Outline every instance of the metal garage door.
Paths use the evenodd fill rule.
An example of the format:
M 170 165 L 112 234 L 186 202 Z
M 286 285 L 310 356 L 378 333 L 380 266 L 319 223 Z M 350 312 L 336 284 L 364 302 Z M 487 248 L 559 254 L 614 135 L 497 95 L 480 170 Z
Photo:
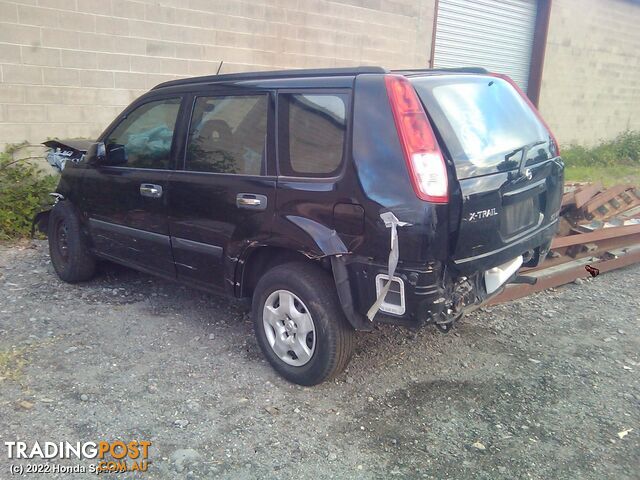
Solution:
M 470 66 L 484 67 L 490 70 L 511 76 L 526 93 L 530 66 L 536 14 L 536 0 L 439 0 L 438 6 L 434 55 L 434 67 L 439 68 Z

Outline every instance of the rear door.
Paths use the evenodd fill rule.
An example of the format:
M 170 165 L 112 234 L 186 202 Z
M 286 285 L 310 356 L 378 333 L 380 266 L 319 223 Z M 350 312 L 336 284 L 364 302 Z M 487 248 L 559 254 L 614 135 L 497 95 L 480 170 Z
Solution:
M 218 86 L 190 97 L 190 120 L 180 169 L 172 176 L 170 184 L 169 227 L 177 275 L 181 280 L 232 293 L 236 264 L 241 253 L 250 243 L 263 241 L 269 236 L 274 212 L 276 181 L 274 159 L 274 139 L 271 133 L 274 116 L 274 96 L 271 92 L 245 90 L 239 93 Z
M 506 80 L 488 75 L 434 75 L 430 77 L 416 77 L 411 80 L 442 140 L 446 154 L 454 164 L 459 190 L 451 204 L 459 206 L 452 218 L 454 237 L 452 259 L 462 271 L 487 269 L 509 260 L 523 252 L 515 254 L 513 246 L 523 243 L 537 232 L 556 221 L 562 192 L 562 168 L 552 136 L 529 105 Z
M 355 236 L 361 235 L 364 228 L 364 210 L 353 199 L 354 193 L 347 182 L 340 181 L 345 173 L 345 161 L 347 149 L 347 118 L 350 102 L 350 91 L 346 89 L 307 89 L 281 89 L 278 94 L 278 186 L 277 229 L 274 233 L 281 243 L 298 245 L 301 251 L 312 242 L 322 242 L 321 238 L 343 241 L 334 235 L 337 231 L 347 243 Z M 339 245 L 324 245 L 325 248 L 346 248 Z
M 82 186 L 82 209 L 87 212 L 94 246 L 99 253 L 126 263 L 131 263 L 141 269 L 166 276 L 174 277 L 175 273 L 169 237 L 167 193 L 169 177 L 174 167 L 176 145 L 173 138 L 183 97 L 174 95 L 142 100 L 130 108 L 104 137 L 108 164 L 99 164 L 86 169 Z

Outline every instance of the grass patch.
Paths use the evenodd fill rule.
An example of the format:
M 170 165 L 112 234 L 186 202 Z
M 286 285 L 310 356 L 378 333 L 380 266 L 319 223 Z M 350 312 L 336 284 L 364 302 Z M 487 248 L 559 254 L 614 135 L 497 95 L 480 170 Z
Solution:
M 604 187 L 610 187 L 618 184 L 627 183 L 640 186 L 640 167 L 635 167 L 624 165 L 619 165 L 614 167 L 588 166 L 567 166 L 565 170 L 565 180 L 569 182 L 601 182 Z
M 619 135 L 615 139 L 601 143 L 593 147 L 586 147 L 573 145 L 562 149 L 561 154 L 566 166 L 565 177 L 567 181 L 593 182 L 600 181 L 606 186 L 623 183 L 631 183 L 640 186 L 640 132 L 626 131 Z
M 25 353 L 25 349 L 15 349 L 8 351 L 0 351 L 0 382 L 7 380 L 18 381 L 22 376 L 23 370 L 27 363 L 26 359 L 24 357 Z

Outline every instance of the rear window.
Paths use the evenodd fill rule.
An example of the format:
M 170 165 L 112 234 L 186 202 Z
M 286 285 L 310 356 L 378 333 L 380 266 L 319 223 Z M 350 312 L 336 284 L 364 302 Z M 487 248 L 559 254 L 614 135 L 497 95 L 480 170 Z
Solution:
M 435 76 L 410 79 L 441 135 L 454 162 L 461 178 L 519 167 L 521 152 L 511 155 L 515 150 L 538 141 L 549 142 L 549 134 L 535 113 L 513 87 L 507 82 L 499 78 L 479 76 Z M 529 157 L 536 157 L 545 152 L 541 157 L 547 158 L 548 145 L 542 144 L 529 153 Z
M 278 102 L 278 119 L 281 138 L 279 144 L 279 158 L 280 174 L 288 176 L 317 177 L 327 177 L 337 174 L 343 159 L 346 125 L 347 94 L 301 93 L 281 93 Z

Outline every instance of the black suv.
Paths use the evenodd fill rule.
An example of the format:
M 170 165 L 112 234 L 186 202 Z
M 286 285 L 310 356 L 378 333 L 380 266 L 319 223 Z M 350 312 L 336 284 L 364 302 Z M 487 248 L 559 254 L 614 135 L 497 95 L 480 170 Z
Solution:
M 97 259 L 107 259 L 197 287 L 238 297 L 251 297 L 256 336 L 263 353 L 278 372 L 292 382 L 311 386 L 335 376 L 349 363 L 355 331 L 370 331 L 376 321 L 414 327 L 432 323 L 445 332 L 464 313 L 501 291 L 523 265 L 535 265 L 545 257 L 557 226 L 563 180 L 563 166 L 555 139 L 533 105 L 509 78 L 479 69 L 391 71 L 371 66 L 351 69 L 302 70 L 219 75 L 165 82 L 133 102 L 86 151 L 85 155 L 67 163 L 60 180 L 55 207 L 37 216 L 37 224 L 48 232 L 52 263 L 61 279 L 68 282 L 86 281 L 93 276 Z M 78 144 L 58 142 L 58 148 L 79 152 Z

